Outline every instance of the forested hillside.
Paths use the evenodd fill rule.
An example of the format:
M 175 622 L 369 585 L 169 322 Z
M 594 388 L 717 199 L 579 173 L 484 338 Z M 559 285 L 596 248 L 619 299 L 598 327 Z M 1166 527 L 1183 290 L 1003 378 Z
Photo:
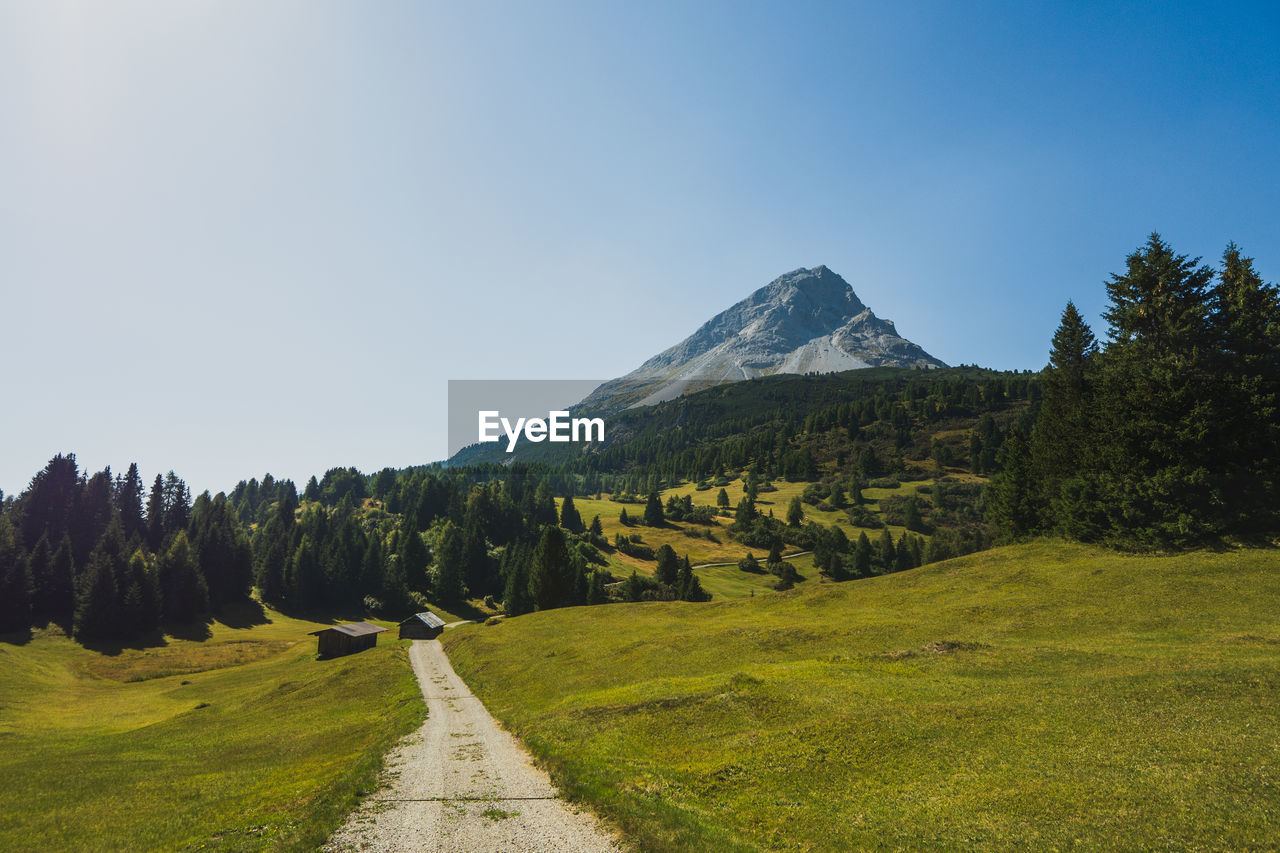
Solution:
M 955 369 L 938 371 L 880 370 L 853 374 L 779 377 L 715 389 L 623 416 L 629 435 L 601 452 L 562 464 L 385 469 L 369 476 L 353 468 L 333 468 L 301 489 L 271 475 L 239 482 L 229 493 L 191 495 L 172 471 L 146 493 L 134 464 L 123 477 L 79 471 L 73 455 L 59 455 L 0 511 L 0 570 L 5 590 L 4 630 L 56 620 L 84 641 L 129 638 L 204 615 L 257 591 L 263 602 L 294 612 L 347 611 L 398 616 L 431 603 L 513 614 L 558 606 L 628 600 L 707 597 L 688 556 L 716 544 L 706 559 L 744 559 L 744 579 L 757 571 L 780 589 L 805 580 L 809 567 L 831 581 L 894 571 L 984 547 L 989 540 L 982 517 L 982 477 L 998 469 L 1002 442 L 1034 416 L 1040 388 L 1032 375 Z M 797 567 L 780 557 L 787 550 L 815 552 Z M 574 498 L 594 510 L 585 516 L 575 509 Z

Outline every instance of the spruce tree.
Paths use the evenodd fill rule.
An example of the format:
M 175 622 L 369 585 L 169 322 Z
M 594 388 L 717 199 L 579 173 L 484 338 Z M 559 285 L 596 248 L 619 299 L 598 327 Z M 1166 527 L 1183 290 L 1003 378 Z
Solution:
M 572 569 L 563 530 L 555 525 L 548 525 L 544 529 L 533 555 L 530 568 L 529 593 L 538 611 L 564 606 L 572 594 Z
M 207 586 L 186 533 L 179 532 L 158 562 L 157 571 L 161 615 L 164 621 L 170 623 L 187 623 L 208 611 L 209 603 Z
M 728 509 L 730 506 L 730 500 L 726 489 L 721 488 L 717 496 L 717 507 L 721 509 Z
M 27 560 L 20 546 L 18 532 L 6 514 L 0 514 L 0 633 L 20 631 L 30 626 L 32 585 Z
M 986 500 L 988 517 L 995 526 L 1002 531 L 1004 539 L 1012 541 L 1034 532 L 1039 522 L 1034 496 L 1031 466 L 1026 444 L 1018 433 L 1013 433 L 1005 443 L 1001 452 L 1002 471 L 991 480 L 986 490 Z
M 786 521 L 789 526 L 798 528 L 803 524 L 804 518 L 804 513 L 801 498 L 798 496 L 794 496 L 789 503 Z
M 127 583 L 128 568 L 122 527 L 118 518 L 113 518 L 90 555 L 85 570 L 78 578 L 73 626 L 73 635 L 80 640 L 102 640 L 122 638 L 130 632 L 123 619 L 122 597 L 125 590 L 121 588 L 122 581 Z
M 586 529 L 580 515 L 575 506 L 571 495 L 566 495 L 562 502 L 560 513 L 560 526 L 572 533 L 579 534 L 583 533 Z
M 599 515 L 597 513 L 593 518 L 589 528 L 589 533 L 594 542 L 603 538 L 603 530 Z
M 1218 493 L 1212 487 L 1219 449 L 1205 439 L 1216 430 L 1218 381 L 1213 374 L 1213 340 L 1206 292 L 1214 271 L 1176 252 L 1155 233 L 1144 247 L 1128 256 L 1126 273 L 1113 276 L 1106 288 L 1112 304 L 1105 313 L 1111 339 L 1103 355 L 1101 377 L 1098 497 L 1109 519 L 1111 540 L 1149 545 L 1192 543 L 1216 532 Z
M 427 567 L 430 556 L 420 534 L 413 525 L 410 518 L 406 517 L 401 527 L 399 543 L 399 554 L 401 567 L 407 587 L 410 591 L 424 592 L 427 587 Z
M 586 599 L 586 605 L 593 605 L 607 603 L 607 595 L 604 589 L 603 581 L 601 572 L 594 570 L 591 574 Z
M 144 486 L 136 463 L 131 463 L 125 475 L 118 481 L 116 489 L 116 501 L 126 539 L 131 539 L 136 535 L 145 537 L 147 533 L 143 508 Z
M 644 524 L 651 527 L 662 527 L 665 523 L 665 519 L 661 502 L 656 490 L 650 492 L 647 498 L 644 513 Z
M 1234 242 L 1226 248 L 1218 278 L 1210 293 L 1219 365 L 1216 372 L 1220 379 L 1218 413 L 1212 443 L 1219 448 L 1215 485 L 1221 494 L 1222 527 L 1248 535 L 1275 530 L 1280 509 L 1280 293 L 1274 285 L 1265 284 L 1253 267 L 1253 260 L 1244 256 Z
M 664 544 L 658 548 L 655 555 L 657 562 L 654 575 L 655 580 L 665 585 L 674 586 L 677 582 L 679 566 L 679 562 L 676 554 L 669 544 Z
M 909 537 L 910 533 L 904 532 L 897 543 L 895 559 L 895 571 L 904 571 L 913 568 L 915 564 L 913 562 Z
M 523 557 L 513 560 L 507 577 L 503 601 L 503 611 L 508 616 L 516 616 L 530 612 L 534 609 L 533 600 L 529 592 L 530 582 L 528 559 Z
M 866 534 L 863 530 L 859 535 L 854 550 L 854 575 L 860 578 L 869 577 L 872 573 L 872 546 Z
M 876 555 L 879 569 L 883 573 L 894 571 L 896 564 L 896 551 L 891 533 L 888 527 L 884 527 L 880 538 Z
M 30 552 L 27 558 L 27 564 L 31 580 L 31 609 L 33 613 L 48 617 L 55 616 L 62 612 L 64 607 L 63 592 L 64 587 L 69 588 L 69 576 L 63 585 L 54 573 L 53 554 L 47 535 L 42 535 Z M 0 566 L 4 558 L 0 555 Z
M 1052 340 L 1049 365 L 1044 372 L 1044 395 L 1041 409 L 1032 432 L 1027 463 L 1032 486 L 1027 498 L 1027 533 L 1044 529 L 1079 530 L 1080 521 L 1063 490 L 1063 484 L 1069 480 L 1078 482 L 1094 473 L 1097 450 L 1092 444 L 1095 425 L 1098 352 L 1096 337 L 1072 302 L 1068 302 Z
M 440 532 L 439 546 L 434 573 L 434 593 L 442 603 L 460 602 L 465 597 L 464 580 L 464 571 L 465 545 L 463 533 L 450 519 L 444 525 Z
M 155 575 L 146 552 L 139 548 L 133 552 L 128 562 L 125 576 L 121 580 L 121 620 L 127 634 L 132 635 L 150 632 L 160 624 L 160 604 Z
M 163 475 L 157 474 L 150 491 L 147 504 L 146 519 L 148 545 L 153 552 L 159 551 L 164 538 L 164 516 L 165 498 Z

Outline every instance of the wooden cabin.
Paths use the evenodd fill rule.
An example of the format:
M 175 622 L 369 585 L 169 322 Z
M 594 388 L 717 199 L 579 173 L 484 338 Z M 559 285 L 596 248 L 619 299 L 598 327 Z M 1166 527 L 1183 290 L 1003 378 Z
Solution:
M 414 615 L 399 623 L 399 639 L 432 639 L 439 636 L 445 625 L 444 621 L 437 615 L 429 611 L 425 611 Z
M 353 653 L 375 647 L 378 633 L 388 630 L 367 622 L 358 622 L 333 626 L 308 633 L 318 638 L 318 652 L 321 657 L 334 657 Z

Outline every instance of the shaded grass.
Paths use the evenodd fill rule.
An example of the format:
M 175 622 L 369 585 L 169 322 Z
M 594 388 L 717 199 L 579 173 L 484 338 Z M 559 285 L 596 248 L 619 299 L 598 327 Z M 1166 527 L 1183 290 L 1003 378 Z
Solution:
M 267 611 L 264 622 L 242 629 L 214 622 L 204 642 L 165 637 L 163 645 L 105 655 L 87 650 L 53 630 L 40 631 L 23 647 L 0 644 L 0 774 L 5 780 L 0 806 L 0 850 L 311 850 L 321 843 L 355 805 L 358 792 L 372 788 L 385 751 L 423 719 L 424 707 L 402 643 L 384 637 L 378 648 L 347 657 L 318 662 L 309 632 L 320 626 Z
M 566 791 L 611 817 L 646 850 L 975 849 L 1275 849 L 1280 825 L 1280 676 L 1280 579 L 1274 551 L 1251 550 L 1158 557 L 1123 556 L 1070 545 L 1043 543 L 1006 548 L 884 577 L 723 602 L 626 605 L 553 611 L 456 631 L 444 638 L 454 666 L 495 715 L 524 738 Z

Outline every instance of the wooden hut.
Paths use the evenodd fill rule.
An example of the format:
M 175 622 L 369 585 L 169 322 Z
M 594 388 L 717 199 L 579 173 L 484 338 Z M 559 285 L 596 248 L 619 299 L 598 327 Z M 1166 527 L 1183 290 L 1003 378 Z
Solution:
M 318 652 L 321 657 L 336 657 L 375 647 L 377 635 L 387 629 L 365 622 L 358 622 L 338 625 L 311 632 L 310 634 L 318 637 Z
M 429 611 L 425 611 L 414 615 L 399 623 L 399 639 L 432 639 L 439 636 L 445 625 L 444 621 L 437 615 Z

